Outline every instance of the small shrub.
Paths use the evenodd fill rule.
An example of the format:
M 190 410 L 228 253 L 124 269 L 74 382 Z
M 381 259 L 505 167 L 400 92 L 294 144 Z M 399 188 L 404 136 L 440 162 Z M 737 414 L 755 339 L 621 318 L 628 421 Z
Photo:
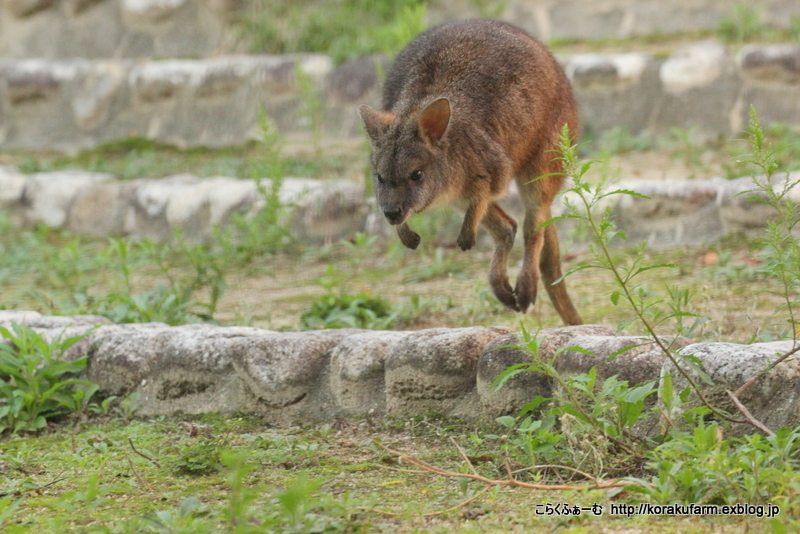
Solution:
M 389 329 L 394 323 L 398 315 L 385 300 L 378 297 L 373 297 L 366 294 L 344 295 L 327 294 L 314 303 L 311 309 L 303 314 L 300 319 L 302 329 L 307 330 L 326 328 L 340 328 Z
M 212 474 L 218 472 L 221 466 L 221 460 L 218 444 L 213 440 L 203 439 L 181 451 L 180 457 L 174 465 L 174 471 L 179 474 L 194 476 L 200 476 Z
M 420 0 L 346 0 L 306 3 L 299 3 L 286 0 L 257 0 L 239 22 L 240 34 L 253 53 L 271 53 L 316 52 L 328 54 L 339 63 L 351 57 L 377 52 L 393 55 L 407 42 L 425 28 L 427 2 Z
M 86 369 L 87 361 L 85 356 L 72 361 L 62 360 L 63 353 L 85 336 L 79 336 L 47 342 L 41 335 L 24 325 L 13 324 L 12 331 L 0 326 L 0 335 L 10 343 L 0 344 L 0 433 L 9 430 L 15 433 L 21 431 L 33 431 L 43 428 L 48 421 L 84 409 L 89 400 L 98 389 L 98 385 L 73 377 Z
M 761 37 L 766 31 L 766 27 L 756 7 L 753 4 L 741 2 L 733 6 L 728 14 L 721 19 L 718 29 L 718 34 L 723 41 L 731 43 L 740 43 Z

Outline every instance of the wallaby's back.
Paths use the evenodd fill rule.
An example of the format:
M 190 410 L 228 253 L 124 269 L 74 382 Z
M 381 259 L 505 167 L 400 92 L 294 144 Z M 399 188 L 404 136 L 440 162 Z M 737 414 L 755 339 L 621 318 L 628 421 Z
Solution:
M 451 144 L 458 144 L 457 136 L 479 127 L 502 144 L 514 163 L 515 171 L 539 151 L 555 148 L 560 128 L 567 123 L 573 135 L 577 135 L 577 120 L 572 90 L 561 68 L 552 55 L 543 45 L 523 31 L 509 24 L 498 21 L 475 20 L 446 24 L 422 33 L 398 55 L 387 76 L 381 108 L 401 117 L 415 112 L 436 97 L 447 96 L 458 113 L 453 113 L 451 126 Z

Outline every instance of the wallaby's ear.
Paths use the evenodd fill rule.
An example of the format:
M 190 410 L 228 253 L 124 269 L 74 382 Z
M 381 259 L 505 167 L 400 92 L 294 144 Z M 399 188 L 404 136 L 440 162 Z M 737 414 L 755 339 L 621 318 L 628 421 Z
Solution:
M 423 138 L 433 144 L 439 141 L 443 136 L 449 124 L 451 112 L 450 101 L 446 98 L 439 98 L 424 108 L 419 119 L 420 131 Z
M 387 128 L 396 118 L 394 114 L 387 112 L 379 111 L 363 103 L 358 109 L 360 115 L 370 139 L 374 142 L 380 138 Z

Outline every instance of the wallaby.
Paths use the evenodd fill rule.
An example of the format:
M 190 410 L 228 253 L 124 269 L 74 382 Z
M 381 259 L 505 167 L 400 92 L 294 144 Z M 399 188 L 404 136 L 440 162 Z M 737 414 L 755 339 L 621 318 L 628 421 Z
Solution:
M 370 139 L 377 201 L 387 220 L 394 226 L 403 245 L 415 250 L 421 237 L 408 226 L 408 217 L 438 205 L 460 200 L 467 207 L 457 244 L 465 251 L 475 246 L 478 225 L 482 223 L 492 236 L 496 246 L 489 273 L 490 284 L 497 298 L 507 307 L 524 313 L 536 299 L 540 272 L 551 300 L 565 324 L 575 325 L 583 323 L 568 295 L 562 276 L 558 238 L 554 226 L 537 227 L 551 217 L 551 203 L 564 182 L 563 167 L 556 150 L 561 130 L 566 123 L 573 137 L 578 131 L 576 107 L 570 84 L 553 55 L 539 42 L 520 29 L 500 21 L 478 20 L 445 24 L 420 34 L 399 53 L 386 77 L 381 111 L 362 104 L 358 109 Z M 496 200 L 505 194 L 512 176 L 516 179 L 526 211 L 523 230 L 525 248 L 522 268 L 513 291 L 509 281 L 506 267 L 517 229 L 516 221 L 502 209 Z

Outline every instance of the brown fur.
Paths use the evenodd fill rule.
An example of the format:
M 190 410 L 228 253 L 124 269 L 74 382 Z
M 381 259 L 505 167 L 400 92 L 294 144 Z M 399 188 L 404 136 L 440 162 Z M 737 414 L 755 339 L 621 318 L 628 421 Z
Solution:
M 406 223 L 409 216 L 439 204 L 462 200 L 468 207 L 457 243 L 465 251 L 475 246 L 478 224 L 483 224 L 497 244 L 489 274 L 490 285 L 500 301 L 508 307 L 523 312 L 535 301 L 540 273 L 552 302 L 566 324 L 581 324 L 581 319 L 568 296 L 564 282 L 551 284 L 562 276 L 558 238 L 553 225 L 537 230 L 537 226 L 551 217 L 550 206 L 564 181 L 562 164 L 555 153 L 561 128 L 566 124 L 575 135 L 578 130 L 576 108 L 570 85 L 556 60 L 542 44 L 512 25 L 497 21 L 480 20 L 447 24 L 422 33 L 401 51 L 387 75 L 381 111 L 362 105 L 359 111 L 371 140 L 377 200 L 389 222 L 398 225 L 397 232 L 404 246 L 416 249 L 421 239 Z M 523 229 L 525 248 L 523 266 L 513 291 L 509 282 L 506 267 L 518 224 L 495 201 L 506 192 L 512 176 L 516 178 L 526 211 Z

